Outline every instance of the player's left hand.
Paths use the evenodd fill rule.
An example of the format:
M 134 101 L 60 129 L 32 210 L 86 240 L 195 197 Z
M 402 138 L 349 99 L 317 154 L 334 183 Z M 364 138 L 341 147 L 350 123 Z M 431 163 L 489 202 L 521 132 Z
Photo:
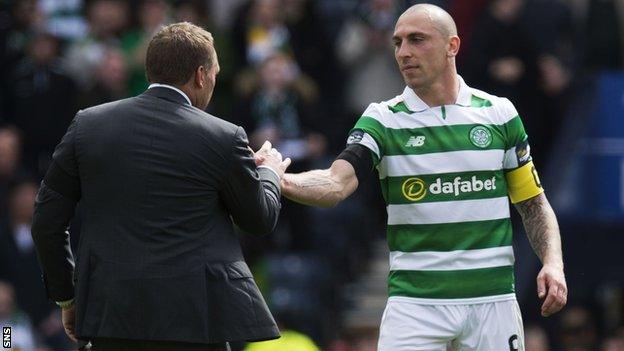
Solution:
M 545 264 L 542 268 L 537 277 L 537 290 L 539 299 L 544 299 L 541 309 L 542 316 L 547 317 L 561 310 L 566 304 L 568 291 L 563 270 L 564 269 L 556 265 Z
M 62 309 L 62 323 L 66 333 L 71 340 L 76 341 L 75 328 L 75 304 L 70 307 Z

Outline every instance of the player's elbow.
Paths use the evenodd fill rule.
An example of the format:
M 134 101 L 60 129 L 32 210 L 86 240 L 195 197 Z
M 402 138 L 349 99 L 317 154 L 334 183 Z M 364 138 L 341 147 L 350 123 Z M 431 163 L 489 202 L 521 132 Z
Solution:
M 317 204 L 319 207 L 324 208 L 332 208 L 338 205 L 339 202 L 340 204 L 340 200 L 336 199 L 323 199 L 319 201 L 318 200 Z

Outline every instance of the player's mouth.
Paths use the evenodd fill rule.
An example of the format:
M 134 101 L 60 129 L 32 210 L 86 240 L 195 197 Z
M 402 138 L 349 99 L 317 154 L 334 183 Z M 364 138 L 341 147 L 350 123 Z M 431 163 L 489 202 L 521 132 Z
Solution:
M 406 65 L 402 66 L 401 71 L 406 72 L 415 70 L 420 68 L 420 65 L 412 64 L 408 65 Z

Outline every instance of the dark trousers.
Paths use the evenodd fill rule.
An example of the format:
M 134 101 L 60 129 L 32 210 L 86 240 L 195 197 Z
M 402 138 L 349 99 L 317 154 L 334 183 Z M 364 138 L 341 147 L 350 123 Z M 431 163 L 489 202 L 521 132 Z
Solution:
M 198 344 L 181 342 L 165 341 L 139 340 L 108 338 L 96 338 L 91 341 L 91 351 L 230 351 L 229 343 L 213 344 Z

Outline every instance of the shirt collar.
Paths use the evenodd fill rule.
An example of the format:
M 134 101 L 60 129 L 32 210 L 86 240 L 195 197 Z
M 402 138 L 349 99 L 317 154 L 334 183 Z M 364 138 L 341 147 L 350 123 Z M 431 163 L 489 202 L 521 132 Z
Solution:
M 458 75 L 459 85 L 460 85 L 457 100 L 455 104 L 458 105 L 464 106 L 466 107 L 471 106 L 472 96 L 471 90 L 470 88 L 465 82 L 462 77 Z
M 181 90 L 173 86 L 165 84 L 155 83 L 153 83 L 149 85 L 148 89 L 155 87 L 162 87 L 171 89 L 176 91 L 182 95 L 189 104 L 190 105 L 192 106 L 192 104 L 188 96 Z
M 404 90 L 402 94 L 403 99 L 410 111 L 415 112 L 421 112 L 430 108 L 408 85 Z M 472 95 L 470 89 L 466 84 L 461 76 L 457 75 L 459 83 L 459 90 L 457 99 L 455 104 L 462 106 L 471 106 L 471 101 Z

